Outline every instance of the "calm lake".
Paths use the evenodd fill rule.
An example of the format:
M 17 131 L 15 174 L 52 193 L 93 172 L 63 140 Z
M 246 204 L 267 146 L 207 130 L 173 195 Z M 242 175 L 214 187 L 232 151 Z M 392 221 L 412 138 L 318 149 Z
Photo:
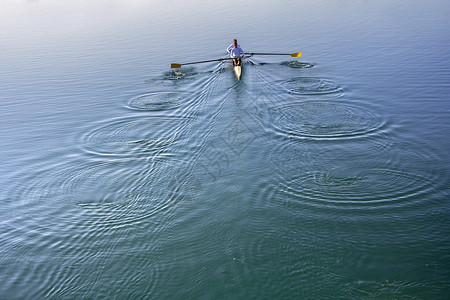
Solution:
M 0 0 L 0 299 L 449 299 L 450 291 L 450 2 L 445 0 L 351 1 L 328 0 L 280 1 L 141 1 Z M 171 70 L 170 64 L 223 58 L 234 37 L 246 52 L 302 53 L 301 57 L 255 55 L 244 60 L 242 78 L 238 82 L 228 61 L 197 64 Z

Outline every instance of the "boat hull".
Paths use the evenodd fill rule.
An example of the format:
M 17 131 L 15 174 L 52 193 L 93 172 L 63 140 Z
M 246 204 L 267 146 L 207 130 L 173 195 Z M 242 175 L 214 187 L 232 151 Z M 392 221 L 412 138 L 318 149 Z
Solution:
M 233 69 L 236 76 L 238 80 L 240 80 L 242 72 L 242 66 L 233 66 Z

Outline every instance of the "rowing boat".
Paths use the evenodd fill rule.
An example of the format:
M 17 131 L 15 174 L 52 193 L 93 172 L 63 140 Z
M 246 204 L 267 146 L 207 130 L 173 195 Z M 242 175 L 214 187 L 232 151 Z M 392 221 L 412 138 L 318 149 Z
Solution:
M 219 61 L 221 62 L 227 60 L 232 60 L 235 58 L 229 57 L 227 58 L 223 58 L 208 60 L 194 62 L 184 63 L 185 64 L 173 63 L 171 64 L 171 68 L 180 68 L 184 65 L 188 65 L 195 64 L 211 62 Z M 299 57 L 301 56 L 301 52 L 293 53 L 257 53 L 249 52 L 251 53 L 246 53 L 244 54 L 249 56 L 258 55 L 289 55 L 292 57 Z M 233 65 L 233 69 L 236 76 L 238 80 L 240 80 L 242 72 L 242 61 L 240 66 L 239 64 L 238 66 Z
M 239 81 L 241 76 L 242 70 L 242 66 L 240 65 L 237 65 L 233 66 L 233 69 L 236 76 Z

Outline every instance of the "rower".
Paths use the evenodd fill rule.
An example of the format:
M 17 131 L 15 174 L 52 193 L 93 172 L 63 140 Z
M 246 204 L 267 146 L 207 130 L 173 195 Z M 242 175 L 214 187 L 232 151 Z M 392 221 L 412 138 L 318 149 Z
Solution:
M 233 43 L 227 48 L 227 52 L 228 52 L 231 58 L 233 58 L 233 65 L 236 66 L 241 66 L 242 64 L 242 57 L 243 59 L 245 55 L 244 52 L 240 46 L 237 42 L 237 39 L 233 39 Z

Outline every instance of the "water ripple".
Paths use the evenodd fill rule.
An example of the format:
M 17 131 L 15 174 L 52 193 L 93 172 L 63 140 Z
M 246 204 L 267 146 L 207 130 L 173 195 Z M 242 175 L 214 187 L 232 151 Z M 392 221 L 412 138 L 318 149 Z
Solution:
M 337 210 L 361 210 L 365 211 L 400 208 L 420 203 L 425 197 L 433 191 L 438 179 L 428 175 L 392 169 L 370 169 L 361 172 L 357 175 L 335 175 L 329 172 L 310 171 L 303 174 L 285 179 L 281 178 L 273 187 L 283 199 L 284 204 L 292 208 L 297 207 L 306 207 Z
M 158 223 L 166 223 L 172 217 L 181 201 L 187 205 L 191 205 L 201 192 L 201 186 L 187 168 L 174 167 L 171 163 L 163 161 L 155 161 L 144 163 L 133 160 L 109 161 L 76 162 L 72 161 L 59 165 L 53 165 L 44 169 L 46 176 L 41 176 L 37 174 L 17 174 L 26 180 L 27 185 L 17 182 L 10 186 L 9 192 L 10 198 L 17 201 L 4 202 L 14 211 L 26 211 L 30 222 L 35 222 L 34 218 L 43 218 L 47 221 L 53 219 L 48 217 L 52 210 L 55 215 L 54 218 L 58 219 L 62 218 L 66 230 L 73 224 L 77 227 L 89 227 L 94 234 L 93 228 L 104 230 L 139 224 L 151 217 L 157 217 Z M 43 201 L 51 203 L 52 209 L 34 205 Z M 17 218 L 22 219 L 22 215 L 18 214 L 16 219 L 12 215 L 12 219 L 16 224 Z M 75 207 L 82 209 L 74 212 Z M 39 226 L 45 226 L 42 221 Z M 68 209 L 71 213 L 66 215 Z
M 337 93 L 342 91 L 340 87 L 331 81 L 325 79 L 312 77 L 299 77 L 287 80 L 276 81 L 273 83 L 285 89 L 289 92 L 294 94 L 307 95 L 313 95 L 328 94 Z
M 166 150 L 168 146 L 175 142 L 182 130 L 189 120 L 188 118 L 171 116 L 133 116 L 131 117 L 123 117 L 97 122 L 94 127 L 87 130 L 81 138 L 80 144 L 83 150 L 88 153 L 98 155 L 116 157 L 124 157 L 137 158 L 153 156 L 164 154 L 167 155 Z
M 176 80 L 191 79 L 197 75 L 198 74 L 195 70 L 195 69 L 191 67 L 192 68 L 187 68 L 171 70 L 165 73 L 164 74 L 164 80 Z
M 286 66 L 293 68 L 312 68 L 314 65 L 311 63 L 296 61 L 285 61 L 281 63 L 281 65 Z
M 157 92 L 153 93 L 149 93 L 140 95 L 131 99 L 128 104 L 127 108 L 135 110 L 156 111 L 173 109 L 181 105 L 183 99 L 185 98 L 186 94 L 181 92 Z
M 176 224 L 183 211 L 189 210 L 201 192 L 201 187 L 187 168 L 181 168 L 168 163 L 159 162 L 145 165 L 136 161 L 71 161 L 65 160 L 65 164 L 47 166 L 45 170 L 31 172 L 28 170 L 17 173 L 17 178 L 25 179 L 26 185 L 22 180 L 8 186 L 8 199 L 1 208 L 1 212 L 10 216 L 3 222 L 0 237 L 4 242 L 1 246 L 3 263 L 21 268 L 11 268 L 8 273 L 9 279 L 5 291 L 11 291 L 20 288 L 29 293 L 29 286 L 33 287 L 34 294 L 42 298 L 47 296 L 58 297 L 68 293 L 75 293 L 74 288 L 83 290 L 83 295 L 98 295 L 99 291 L 106 295 L 110 292 L 105 289 L 101 277 L 106 273 L 120 273 L 128 278 L 133 277 L 131 285 L 141 285 L 150 291 L 155 287 L 158 281 L 159 266 L 157 260 L 166 261 L 159 245 L 165 241 L 161 234 Z M 131 255 L 133 259 L 126 266 L 114 263 Z M 131 243 L 143 251 L 129 253 Z M 145 276 L 141 276 L 134 271 L 139 268 L 144 268 Z M 89 276 L 79 276 L 80 272 L 90 269 Z M 120 285 L 116 289 L 127 289 L 128 285 Z M 40 177 L 42 171 L 47 175 Z M 151 253 L 150 260 L 147 253 Z
M 266 113 L 260 109 L 252 111 L 253 115 L 262 123 L 272 131 L 279 135 L 289 138 L 293 138 L 319 140 L 331 140 L 356 138 L 380 132 L 387 123 L 374 109 L 362 103 L 348 103 L 334 99 L 328 100 L 316 100 L 297 102 L 279 105 L 269 106 Z

